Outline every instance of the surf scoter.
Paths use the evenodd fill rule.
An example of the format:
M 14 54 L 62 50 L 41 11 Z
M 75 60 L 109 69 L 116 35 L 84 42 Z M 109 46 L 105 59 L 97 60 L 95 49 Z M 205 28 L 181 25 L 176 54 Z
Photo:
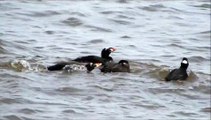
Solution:
M 165 78 L 166 81 L 175 80 L 184 80 L 188 78 L 188 76 L 187 71 L 186 71 L 189 65 L 188 59 L 184 57 L 182 60 L 180 68 L 172 70 Z
M 101 52 L 101 57 L 92 55 L 79 57 L 73 60 L 74 61 L 81 62 L 85 62 L 85 63 L 89 62 L 96 63 L 105 63 L 109 61 L 113 61 L 112 57 L 109 56 L 112 51 L 113 53 L 116 49 L 112 47 L 108 47 L 110 48 L 104 48 Z
M 130 66 L 128 61 L 126 60 L 121 60 L 117 63 L 112 62 L 108 62 L 104 65 L 103 66 L 101 69 L 101 72 L 107 73 L 108 72 L 130 72 Z
M 91 72 L 94 68 L 101 66 L 102 63 L 89 63 L 84 66 L 85 65 L 78 65 L 67 62 L 60 62 L 62 63 L 58 63 L 54 65 L 53 65 L 46 68 L 50 71 L 54 71 L 63 70 L 70 72 L 70 71 L 74 71 L 78 69 L 83 69 L 83 67 L 85 67 L 87 71 L 87 72 Z

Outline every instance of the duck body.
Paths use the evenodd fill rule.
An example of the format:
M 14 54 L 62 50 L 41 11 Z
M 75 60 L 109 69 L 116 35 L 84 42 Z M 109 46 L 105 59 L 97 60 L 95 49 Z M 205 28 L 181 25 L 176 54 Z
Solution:
M 128 61 L 124 60 L 120 60 L 118 63 L 112 62 L 108 62 L 104 65 L 103 66 L 100 70 L 102 70 L 100 71 L 106 73 L 109 72 L 130 72 L 130 66 Z
M 90 55 L 88 56 L 79 57 L 73 60 L 73 61 L 85 63 L 91 63 L 89 62 L 96 63 L 105 63 L 109 61 L 112 61 L 114 59 L 110 58 L 106 58 L 108 59 L 104 58 L 98 56 Z
M 184 57 L 182 60 L 180 68 L 172 70 L 165 78 L 166 81 L 177 80 L 186 80 L 188 78 L 187 69 L 189 65 L 188 60 L 188 59 Z
M 68 72 L 79 71 L 85 71 L 90 72 L 96 67 L 102 66 L 101 65 L 101 63 L 96 63 L 80 64 L 75 64 L 68 62 L 62 62 L 58 63 L 54 65 L 48 67 L 46 68 L 50 71 L 56 71 L 63 70 Z
M 67 65 L 71 63 L 65 62 L 61 62 L 56 64 L 55 65 L 49 66 L 46 68 L 50 71 L 56 71 L 61 70 Z
M 113 61 L 113 58 L 109 56 L 111 53 L 112 51 L 113 53 L 116 49 L 112 47 L 108 47 L 110 48 L 104 48 L 101 52 L 101 57 L 93 55 L 79 57 L 73 60 L 73 61 L 87 63 L 91 63 L 89 62 L 94 63 L 103 63 L 103 64 L 109 61 Z
M 188 78 L 188 74 L 187 74 L 186 70 L 182 69 L 184 68 L 178 68 L 180 69 L 175 69 L 170 72 L 166 77 L 165 79 L 166 81 L 175 80 L 186 80 Z

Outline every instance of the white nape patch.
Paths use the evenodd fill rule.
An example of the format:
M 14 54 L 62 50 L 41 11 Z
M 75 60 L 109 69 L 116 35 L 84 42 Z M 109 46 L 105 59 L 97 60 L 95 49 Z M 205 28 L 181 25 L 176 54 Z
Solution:
M 182 63 L 184 64 L 188 64 L 188 61 L 187 60 L 183 60 Z

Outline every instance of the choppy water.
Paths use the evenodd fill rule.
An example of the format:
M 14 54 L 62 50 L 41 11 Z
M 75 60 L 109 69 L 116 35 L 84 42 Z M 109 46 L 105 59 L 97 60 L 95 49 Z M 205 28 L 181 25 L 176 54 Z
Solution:
M 55 120 L 82 119 L 193 119 L 210 119 L 210 114 L 211 110 L 210 103 L 210 36 L 210 0 L 149 0 L 81 0 L 76 1 L 68 0 L 57 1 L 53 0 L 10 0 L 0 0 L 0 7 L 0 115 L 0 119 L 5 120 L 44 120 L 48 119 Z M 121 59 L 125 59 L 130 61 L 132 73 L 115 73 L 103 74 L 96 70 L 89 74 L 85 72 L 66 73 L 60 72 L 50 72 L 43 70 L 47 65 L 51 65 L 59 61 L 67 61 L 82 55 L 99 55 L 102 48 L 111 46 L 117 48 L 117 52 L 112 53 L 112 57 L 117 61 Z M 184 82 L 164 82 L 162 80 L 168 72 L 168 70 L 179 66 L 181 60 L 184 56 L 189 58 L 190 66 L 189 68 L 190 76 L 188 80 Z

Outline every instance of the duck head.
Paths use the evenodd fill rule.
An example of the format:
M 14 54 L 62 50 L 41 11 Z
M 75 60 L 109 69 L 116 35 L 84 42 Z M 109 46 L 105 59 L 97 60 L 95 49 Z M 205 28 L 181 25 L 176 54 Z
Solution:
M 108 47 L 110 48 L 104 48 L 101 53 L 101 57 L 107 59 L 111 58 L 112 59 L 109 55 L 113 52 L 117 50 L 116 49 L 112 47 Z
M 183 68 L 187 69 L 189 65 L 188 59 L 185 57 L 184 57 L 181 62 L 181 68 Z

